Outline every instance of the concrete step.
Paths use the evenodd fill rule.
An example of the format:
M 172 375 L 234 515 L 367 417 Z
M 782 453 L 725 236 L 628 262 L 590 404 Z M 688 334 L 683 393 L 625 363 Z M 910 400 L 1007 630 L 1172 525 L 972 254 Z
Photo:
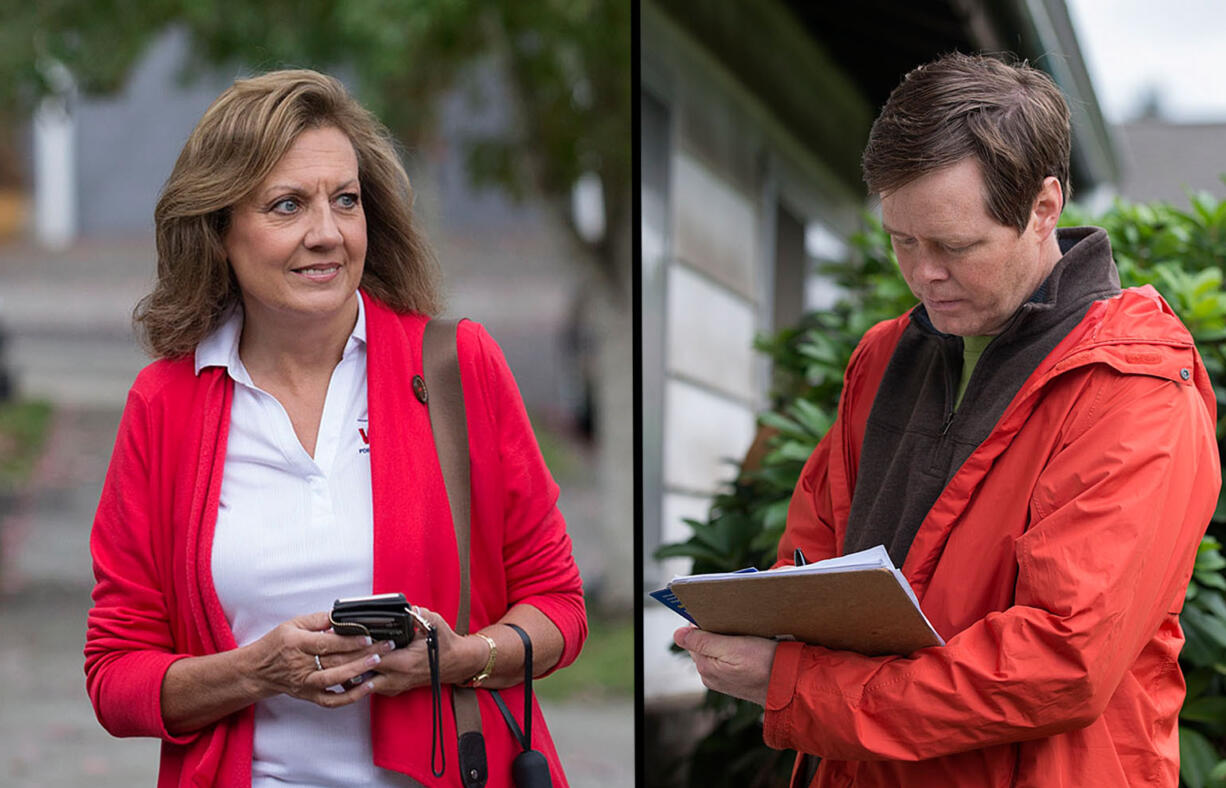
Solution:
M 78 330 L 53 332 L 34 329 L 22 329 L 11 334 L 6 356 L 19 393 L 24 396 L 42 398 L 64 406 L 91 408 L 122 408 L 127 392 L 138 371 L 150 361 L 130 338 L 102 330 L 92 333 Z

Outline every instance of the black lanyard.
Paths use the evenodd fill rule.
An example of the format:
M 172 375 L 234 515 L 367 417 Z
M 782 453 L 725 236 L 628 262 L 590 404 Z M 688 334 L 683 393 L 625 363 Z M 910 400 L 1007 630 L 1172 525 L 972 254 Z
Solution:
M 442 715 L 438 636 L 437 631 L 428 620 L 417 613 L 415 609 L 410 609 L 410 615 L 417 621 L 417 626 L 426 632 L 426 646 L 432 696 L 432 732 L 431 765 L 432 772 L 436 778 L 441 778 L 445 772 L 445 752 L 442 746 L 441 739 Z M 435 768 L 436 760 L 440 764 Z
M 432 697 L 432 737 L 431 766 L 433 774 L 437 778 L 442 777 L 445 771 L 445 753 L 441 743 L 442 710 L 441 705 L 441 688 L 438 649 L 438 637 L 436 629 L 432 628 L 427 632 L 427 652 L 430 674 Z M 439 767 L 435 769 L 436 752 L 439 760 Z
M 524 666 L 525 670 L 524 685 L 524 699 L 525 703 L 524 718 L 524 727 L 522 731 L 499 693 L 495 690 L 490 690 L 509 727 L 525 752 L 531 750 L 532 698 L 532 642 L 524 630 L 515 624 L 505 624 L 518 634 L 524 646 Z
M 525 675 L 524 680 L 524 729 L 522 733 L 506 704 L 496 690 L 490 691 L 510 729 L 524 749 L 512 761 L 512 780 L 516 788 L 548 788 L 552 785 L 549 764 L 542 753 L 531 749 L 532 701 L 532 646 L 530 638 L 521 628 L 513 624 L 505 624 L 518 634 L 524 646 Z

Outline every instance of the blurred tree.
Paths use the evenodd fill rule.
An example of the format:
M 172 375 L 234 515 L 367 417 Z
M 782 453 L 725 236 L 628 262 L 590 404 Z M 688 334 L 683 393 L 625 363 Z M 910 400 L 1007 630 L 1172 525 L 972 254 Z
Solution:
M 612 565 L 630 564 L 631 549 L 625 535 L 632 495 L 631 392 L 630 312 L 631 254 L 630 4 L 624 0 L 277 0 L 230 2 L 220 0 L 0 0 L 0 118 L 24 119 L 46 95 L 62 90 L 54 75 L 65 65 L 81 94 L 105 94 L 119 89 L 147 46 L 171 24 L 188 31 L 195 69 L 235 63 L 256 70 L 300 65 L 352 75 L 359 99 L 380 117 L 403 144 L 415 148 L 432 134 L 438 100 L 478 64 L 494 63 L 514 115 L 508 127 L 464 139 L 467 168 L 475 183 L 502 188 L 512 195 L 544 201 L 573 243 L 575 261 L 589 269 L 588 307 L 578 311 L 596 341 L 590 362 L 605 485 L 606 530 Z M 602 198 L 603 232 L 584 231 L 573 219 L 572 193 L 581 181 Z M 616 603 L 630 604 L 630 572 L 614 571 L 605 580 Z
M 516 114 L 511 129 L 472 138 L 467 153 L 469 170 L 477 183 L 501 186 L 517 197 L 531 194 L 554 205 L 571 229 L 571 192 L 583 174 L 599 176 L 607 231 L 597 237 L 574 235 L 612 287 L 628 290 L 630 261 L 628 231 L 630 200 L 630 4 L 616 0 L 543 0 L 525 3 L 509 0 L 273 0 L 239 3 L 216 0 L 50 0 L 37 3 L 6 2 L 0 34 L 0 116 L 19 117 L 29 112 L 40 98 L 57 90 L 50 63 L 66 65 L 82 94 L 105 94 L 119 89 L 148 44 L 171 23 L 189 30 L 197 66 L 242 62 L 258 69 L 300 64 L 321 69 L 341 68 L 354 75 L 361 100 L 406 144 L 415 144 L 431 133 L 437 100 L 476 61 L 492 57 L 502 68 Z

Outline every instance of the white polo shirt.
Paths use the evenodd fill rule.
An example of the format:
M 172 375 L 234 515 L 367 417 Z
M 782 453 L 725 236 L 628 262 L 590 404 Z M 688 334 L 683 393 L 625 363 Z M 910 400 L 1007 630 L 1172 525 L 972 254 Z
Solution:
M 313 458 L 304 450 L 280 401 L 254 385 L 238 354 L 243 317 L 238 308 L 196 348 L 195 372 L 207 366 L 223 366 L 235 383 L 219 508 L 212 549 L 212 579 L 225 614 L 240 647 L 256 641 L 280 623 L 303 614 L 330 609 L 335 598 L 369 594 L 373 584 L 373 521 L 367 421 L 366 336 L 364 308 L 360 296 L 358 318 L 329 383 Z M 411 778 L 373 766 L 368 699 L 339 709 L 327 709 L 283 694 L 255 704 L 252 788 L 282 788 L 286 786 L 370 786 L 388 788 L 418 785 Z

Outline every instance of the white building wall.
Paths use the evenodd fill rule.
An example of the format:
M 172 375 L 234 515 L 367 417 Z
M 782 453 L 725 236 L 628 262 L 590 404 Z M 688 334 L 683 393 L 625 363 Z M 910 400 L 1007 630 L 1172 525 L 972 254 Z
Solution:
M 673 168 L 674 222 L 674 255 L 680 260 L 706 273 L 729 289 L 752 300 L 756 294 L 755 274 L 758 263 L 755 252 L 757 218 L 753 200 L 719 177 L 695 157 L 683 151 L 675 155 Z
M 782 201 L 795 216 L 823 218 L 835 231 L 854 228 L 862 202 L 839 185 L 820 162 L 717 62 L 669 21 L 645 5 L 642 48 L 644 90 L 667 115 L 667 131 L 662 133 L 658 110 L 653 108 L 652 139 L 643 141 L 653 163 L 643 177 L 644 473 L 659 473 L 644 483 L 644 520 L 659 532 L 644 535 L 645 545 L 682 542 L 692 535 L 685 519 L 707 520 L 712 498 L 732 480 L 756 433 L 756 413 L 767 404 L 768 365 L 753 349 L 754 336 L 773 329 L 776 246 L 774 236 L 776 208 Z M 701 696 L 703 688 L 689 658 L 670 652 L 671 634 L 684 620 L 649 598 L 644 602 L 644 693 L 648 704 Z M 688 559 L 656 561 L 647 555 L 643 572 L 650 591 L 691 568 Z
M 662 450 L 663 496 L 650 504 L 661 507 L 661 536 L 663 543 L 682 541 L 691 534 L 684 518 L 706 519 L 712 496 L 735 476 L 737 463 L 751 444 L 755 429 L 755 401 L 759 394 L 752 345 L 758 321 L 756 301 L 758 220 L 755 202 L 685 151 L 675 151 L 671 157 L 671 251 L 666 256 L 665 370 Z M 645 695 L 653 698 L 700 693 L 702 686 L 690 661 L 668 651 L 672 631 L 683 622 L 669 610 L 650 606 L 644 612 L 646 658 Z M 657 573 L 663 580 L 690 571 L 689 560 L 673 559 Z
M 756 304 L 681 263 L 671 265 L 669 272 L 666 323 L 667 329 L 667 368 L 669 374 L 699 383 L 746 404 L 752 403 L 758 395 L 754 372 L 754 353 L 752 348 L 756 319 Z
M 666 492 L 677 491 L 713 495 L 720 485 L 732 479 L 736 471 L 736 464 L 744 455 L 752 441 L 754 429 L 754 416 L 752 408 L 682 380 L 669 380 L 666 387 L 664 462 Z

